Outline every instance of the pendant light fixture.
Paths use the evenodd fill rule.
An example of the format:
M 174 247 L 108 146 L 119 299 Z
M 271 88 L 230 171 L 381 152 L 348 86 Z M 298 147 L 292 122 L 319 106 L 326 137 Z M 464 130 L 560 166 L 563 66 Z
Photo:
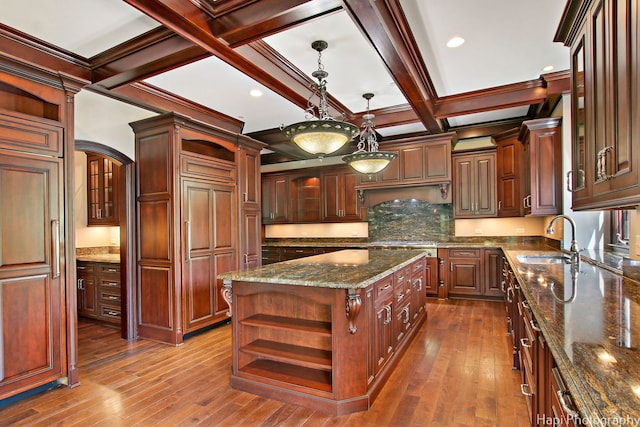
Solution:
M 335 152 L 359 133 L 358 127 L 352 124 L 335 119 L 329 114 L 326 87 L 328 73 L 324 69 L 321 59 L 322 53 L 328 46 L 327 42 L 320 40 L 312 43 L 311 47 L 318 52 L 318 69 L 311 74 L 319 81 L 311 85 L 312 92 L 307 102 L 306 121 L 296 123 L 280 128 L 289 139 L 305 151 L 320 157 Z M 317 106 L 313 104 L 311 100 L 315 94 L 320 98 Z M 314 118 L 317 109 L 318 119 Z
M 363 116 L 364 121 L 361 126 L 362 129 L 357 146 L 357 151 L 342 158 L 352 168 L 357 172 L 370 175 L 381 171 L 387 167 L 393 159 L 397 157 L 396 153 L 390 152 L 378 151 L 378 144 L 373 121 L 375 115 L 370 113 L 370 100 L 374 97 L 374 93 L 366 93 L 362 95 L 367 101 L 367 108 L 366 112 Z

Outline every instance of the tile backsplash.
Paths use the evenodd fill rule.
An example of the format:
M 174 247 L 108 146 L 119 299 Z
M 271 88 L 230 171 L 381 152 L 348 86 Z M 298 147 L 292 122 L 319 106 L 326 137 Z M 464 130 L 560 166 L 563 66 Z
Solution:
M 455 235 L 455 228 L 452 204 L 436 204 L 414 199 L 403 199 L 383 202 L 368 208 L 369 241 L 447 241 Z

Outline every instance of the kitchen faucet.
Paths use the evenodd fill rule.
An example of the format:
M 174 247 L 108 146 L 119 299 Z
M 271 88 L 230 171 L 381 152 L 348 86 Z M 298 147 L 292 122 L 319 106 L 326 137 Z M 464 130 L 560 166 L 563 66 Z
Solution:
M 560 214 L 554 217 L 551 221 L 547 229 L 547 233 L 550 234 L 554 232 L 554 224 L 558 219 L 563 218 L 567 220 L 571 226 L 572 238 L 570 249 L 571 257 L 571 261 L 572 265 L 576 266 L 579 271 L 579 265 L 580 259 L 579 250 L 577 246 L 576 235 L 576 225 L 573 219 L 568 216 Z

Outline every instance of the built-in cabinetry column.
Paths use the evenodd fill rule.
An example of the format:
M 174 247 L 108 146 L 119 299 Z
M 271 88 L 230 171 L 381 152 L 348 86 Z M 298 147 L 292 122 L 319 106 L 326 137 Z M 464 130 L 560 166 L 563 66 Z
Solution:
M 217 278 L 218 274 L 259 263 L 260 252 L 258 246 L 260 223 L 259 207 L 260 199 L 257 184 L 259 173 L 258 143 L 249 144 L 243 139 L 240 145 L 251 150 L 239 150 L 238 135 L 200 123 L 174 113 L 169 113 L 130 124 L 136 133 L 136 190 L 138 238 L 137 276 L 138 296 L 138 330 L 140 337 L 176 344 L 181 343 L 184 335 L 223 320 L 227 319 L 228 306 L 221 296 L 222 284 Z

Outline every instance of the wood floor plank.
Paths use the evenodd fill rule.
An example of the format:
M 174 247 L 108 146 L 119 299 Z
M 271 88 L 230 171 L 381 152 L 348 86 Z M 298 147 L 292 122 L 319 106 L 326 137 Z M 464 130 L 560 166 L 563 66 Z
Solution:
M 511 369 L 510 340 L 506 337 L 504 304 L 483 301 L 448 300 L 428 300 L 428 322 L 418 332 L 370 410 L 338 417 L 231 389 L 229 384 L 231 360 L 231 326 L 227 324 L 188 339 L 178 348 L 146 340 L 127 342 L 121 339 L 117 330 L 86 322 L 78 324 L 80 386 L 73 388 L 61 387 L 14 403 L 0 410 L 0 425 L 43 426 L 59 425 L 72 426 L 230 426 L 333 427 L 392 426 L 477 427 L 494 426 L 528 427 L 526 404 L 519 391 L 520 373 Z

